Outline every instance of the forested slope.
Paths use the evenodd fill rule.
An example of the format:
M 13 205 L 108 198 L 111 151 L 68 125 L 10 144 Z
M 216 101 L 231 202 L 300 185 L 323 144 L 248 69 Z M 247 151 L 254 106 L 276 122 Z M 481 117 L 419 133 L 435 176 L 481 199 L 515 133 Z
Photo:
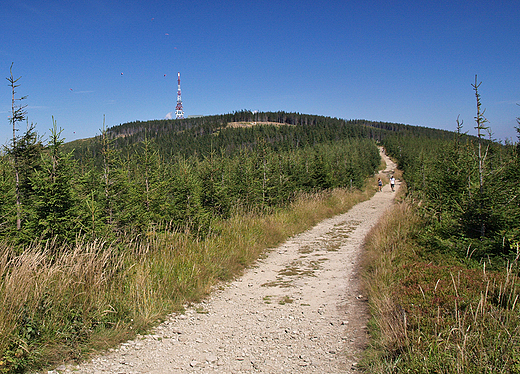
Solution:
M 396 128 L 403 125 L 377 124 L 360 121 L 348 121 L 327 117 L 282 113 L 253 113 L 244 111 L 226 115 L 177 120 L 168 120 L 130 123 L 106 129 L 97 137 L 65 144 L 56 125 L 49 139 L 43 143 L 32 129 L 19 138 L 16 144 L 2 160 L 2 191 L 5 197 L 0 204 L 0 213 L 3 220 L 0 226 L 0 237 L 24 244 L 33 240 L 73 242 L 79 234 L 92 238 L 104 237 L 137 236 L 156 226 L 189 227 L 203 235 L 208 231 L 213 220 L 227 218 L 238 209 L 267 211 L 291 202 L 298 194 L 343 186 L 359 188 L 380 164 L 374 138 L 388 131 L 384 126 Z M 14 180 L 13 163 L 8 159 L 15 156 L 19 176 L 18 187 Z M 236 127 L 227 124 L 254 121 L 256 126 Z
M 434 138 L 445 138 L 450 136 L 450 132 L 422 127 L 401 124 L 360 120 L 346 120 L 322 116 L 280 112 L 260 112 L 240 111 L 229 114 L 170 120 L 157 120 L 127 123 L 112 127 L 95 138 L 71 142 L 65 145 L 67 150 L 74 149 L 76 158 L 88 157 L 101 154 L 101 138 L 105 136 L 110 139 L 113 147 L 120 149 L 131 149 L 146 140 L 153 140 L 157 148 L 164 157 L 177 154 L 188 156 L 195 154 L 203 156 L 213 151 L 230 155 L 242 149 L 255 150 L 259 142 L 263 142 L 277 150 L 286 150 L 349 138 L 365 138 L 380 141 L 390 134 L 397 133 Z M 240 127 L 228 126 L 235 123 L 254 124 L 254 126 Z M 288 125 L 286 126 L 266 125 L 269 124 Z

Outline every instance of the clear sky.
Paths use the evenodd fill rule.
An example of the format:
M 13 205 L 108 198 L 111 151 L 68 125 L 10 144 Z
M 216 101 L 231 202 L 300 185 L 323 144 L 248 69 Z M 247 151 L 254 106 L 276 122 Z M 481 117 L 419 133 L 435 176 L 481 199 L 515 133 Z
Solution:
M 245 1 L 63 0 L 18 0 L 0 2 L 0 76 L 7 77 L 12 62 L 14 78 L 20 77 L 18 95 L 25 96 L 29 121 L 35 123 L 38 133 L 47 137 L 54 117 L 66 141 L 99 135 L 104 115 L 107 127 L 138 120 L 161 119 L 175 110 L 177 90 L 177 72 L 181 72 L 181 88 L 185 115 L 222 114 L 240 110 L 282 111 L 331 116 L 346 119 L 365 119 L 455 130 L 458 115 L 467 133 L 474 134 L 476 101 L 471 85 L 478 74 L 483 109 L 495 138 L 517 140 L 516 120 L 520 112 L 520 2 L 495 0 L 434 1 L 266 0 Z M 8 118 L 11 106 L 11 92 L 5 79 L 0 92 L 0 144 L 5 144 L 12 133 Z

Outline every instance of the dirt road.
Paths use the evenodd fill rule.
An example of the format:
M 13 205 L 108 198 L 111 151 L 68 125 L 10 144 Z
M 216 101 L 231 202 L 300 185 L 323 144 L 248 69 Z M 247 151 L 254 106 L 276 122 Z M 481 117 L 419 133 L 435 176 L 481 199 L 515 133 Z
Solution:
M 310 230 L 291 238 L 270 253 L 240 278 L 216 291 L 205 301 L 188 309 L 184 315 L 173 315 L 150 334 L 125 343 L 105 356 L 98 357 L 84 364 L 63 366 L 49 373 L 275 373 L 346 373 L 354 371 L 359 354 L 366 341 L 366 299 L 360 290 L 358 261 L 365 236 L 393 202 L 395 195 L 386 184 L 381 193 L 376 193 L 372 199 L 357 205 L 348 212 L 322 222 Z M 395 164 L 384 155 L 388 171 L 395 168 Z

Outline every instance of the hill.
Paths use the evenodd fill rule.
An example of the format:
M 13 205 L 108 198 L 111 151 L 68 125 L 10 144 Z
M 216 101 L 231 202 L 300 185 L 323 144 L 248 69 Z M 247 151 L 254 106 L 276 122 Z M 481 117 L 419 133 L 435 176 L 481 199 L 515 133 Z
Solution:
M 239 111 L 234 113 L 183 119 L 139 121 L 113 126 L 94 138 L 75 141 L 65 144 L 65 150 L 74 150 L 75 157 L 79 159 L 86 157 L 100 157 L 102 138 L 109 139 L 112 147 L 118 149 L 134 150 L 143 141 L 153 141 L 161 155 L 165 157 L 181 154 L 185 156 L 197 155 L 202 157 L 212 152 L 224 153 L 230 155 L 244 149 L 254 150 L 259 143 L 277 150 L 295 149 L 319 143 L 335 141 L 348 138 L 362 138 L 380 141 L 391 134 L 398 133 L 402 135 L 423 136 L 435 139 L 453 137 L 453 132 L 401 124 L 360 120 L 346 120 L 323 116 L 296 113 Z

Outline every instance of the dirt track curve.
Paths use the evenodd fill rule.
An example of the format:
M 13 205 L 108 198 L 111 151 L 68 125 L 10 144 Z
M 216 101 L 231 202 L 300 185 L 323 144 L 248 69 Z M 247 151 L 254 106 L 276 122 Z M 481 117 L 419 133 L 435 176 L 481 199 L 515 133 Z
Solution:
M 259 261 L 240 278 L 216 290 L 207 300 L 187 309 L 184 315 L 172 315 L 149 335 L 138 336 L 135 340 L 123 343 L 120 347 L 80 365 L 63 365 L 49 373 L 156 373 L 354 373 L 359 355 L 366 341 L 366 324 L 367 320 L 366 299 L 361 293 L 358 262 L 365 236 L 392 204 L 395 196 L 386 184 L 382 193 L 377 193 L 368 201 L 359 204 L 346 213 L 324 221 L 313 228 L 288 240 Z M 396 165 L 383 154 L 387 165 L 385 173 L 390 173 Z

